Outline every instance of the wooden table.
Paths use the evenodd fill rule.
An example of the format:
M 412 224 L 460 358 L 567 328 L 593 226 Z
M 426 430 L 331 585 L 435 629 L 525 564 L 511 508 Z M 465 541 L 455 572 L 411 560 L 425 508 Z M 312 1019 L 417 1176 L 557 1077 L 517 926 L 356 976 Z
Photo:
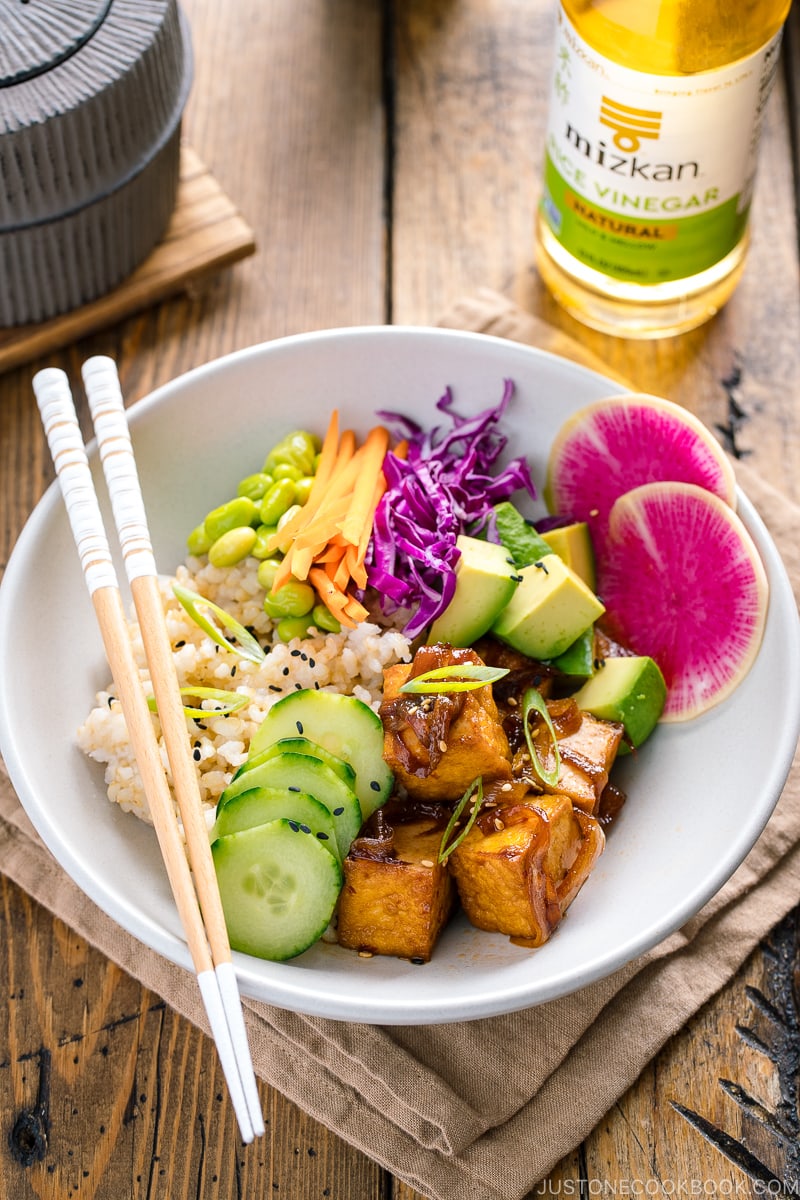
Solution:
M 196 52 L 196 75 L 184 135 L 255 230 L 259 252 L 190 294 L 183 294 L 47 358 L 77 377 L 81 360 L 93 353 L 111 354 L 119 364 L 125 392 L 133 400 L 188 368 L 246 344 L 296 331 L 361 323 L 432 323 L 458 298 L 488 284 L 571 334 L 642 389 L 673 397 L 704 418 L 730 449 L 800 501 L 800 282 L 789 112 L 798 102 L 782 76 L 769 106 L 748 271 L 728 309 L 706 328 L 677 340 L 631 344 L 583 331 L 546 297 L 532 267 L 532 217 L 539 184 L 554 10 L 551 0 L 248 0 L 184 0 Z M 264 1086 L 268 1136 L 241 1151 L 211 1043 L 8 882 L 0 879 L 0 1197 L 28 1198 L 289 1200 L 415 1200 L 417 1195 Z M 594 1132 L 538 1190 L 544 1194 L 604 1194 L 755 1195 L 760 1170 L 798 1179 L 796 1067 L 798 1015 L 791 987 L 800 919 L 797 909 L 775 936 L 774 950 L 754 953 L 737 978 L 670 1043 Z M 0 376 L 0 562 L 4 563 L 24 522 L 52 475 L 29 383 L 42 360 Z M 50 1130 L 43 1157 L 28 1164 L 9 1135 L 20 1110 L 46 1099 Z M 763 1053 L 768 1002 L 785 1013 L 784 1059 Z M 787 1137 L 778 1137 L 758 1120 L 757 1099 L 772 1110 L 783 1099 Z M 676 1104 L 710 1122 L 706 1138 L 684 1118 Z M 188 1146 L 178 1139 L 188 1108 L 196 1135 Z M 713 1142 L 741 1160 L 735 1167 Z

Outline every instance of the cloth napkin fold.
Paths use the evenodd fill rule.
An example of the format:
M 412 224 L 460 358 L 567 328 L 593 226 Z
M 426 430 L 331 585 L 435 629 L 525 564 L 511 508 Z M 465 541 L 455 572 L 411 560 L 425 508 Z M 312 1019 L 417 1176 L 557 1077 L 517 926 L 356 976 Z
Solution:
M 555 1165 L 587 1135 L 673 1033 L 728 981 L 758 943 L 797 902 L 800 873 L 800 755 L 796 755 L 788 783 L 766 830 L 736 873 L 698 915 L 657 947 L 613 975 L 563 999 L 487 1021 L 420 1027 L 361 1026 L 304 1016 L 244 1000 L 256 1073 L 317 1119 L 432 1200 L 523 1200 Z M 193 977 L 140 944 L 97 908 L 68 878 L 41 843 L 16 798 L 7 776 L 0 770 L 0 869 L 101 951 L 203 1029 L 207 1028 Z M 609 373 L 581 347 L 493 292 L 483 291 L 455 306 L 440 324 L 512 338 L 556 352 Z M 777 542 L 798 598 L 800 594 L 800 509 L 739 464 L 738 479 Z

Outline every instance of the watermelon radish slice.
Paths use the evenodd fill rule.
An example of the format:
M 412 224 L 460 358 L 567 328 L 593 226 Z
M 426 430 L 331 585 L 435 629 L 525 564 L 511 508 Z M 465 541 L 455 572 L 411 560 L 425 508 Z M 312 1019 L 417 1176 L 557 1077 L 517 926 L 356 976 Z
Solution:
M 551 447 L 543 495 L 550 513 L 588 523 L 597 556 L 603 555 L 608 515 L 617 498 L 637 486 L 659 481 L 688 482 L 705 488 L 735 508 L 735 479 L 733 469 L 717 440 L 696 417 L 675 403 L 651 395 L 631 393 L 595 401 L 574 413 L 561 427 Z
M 714 706 L 730 694 L 750 669 L 761 643 L 768 604 L 768 581 L 757 550 L 741 519 L 723 501 L 701 487 L 685 483 L 663 482 L 640 486 L 617 499 L 609 515 L 607 543 L 598 590 L 606 606 L 609 631 L 640 654 L 652 656 L 663 671 L 668 691 L 662 721 L 684 721 Z

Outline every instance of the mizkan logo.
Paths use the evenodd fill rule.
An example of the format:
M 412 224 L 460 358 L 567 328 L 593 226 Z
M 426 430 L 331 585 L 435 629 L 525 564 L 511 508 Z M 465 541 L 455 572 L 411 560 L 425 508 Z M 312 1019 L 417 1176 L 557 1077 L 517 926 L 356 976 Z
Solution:
M 600 123 L 614 130 L 613 144 L 623 153 L 634 153 L 639 150 L 643 139 L 659 139 L 663 112 L 636 108 L 624 105 L 603 95 L 600 110 Z

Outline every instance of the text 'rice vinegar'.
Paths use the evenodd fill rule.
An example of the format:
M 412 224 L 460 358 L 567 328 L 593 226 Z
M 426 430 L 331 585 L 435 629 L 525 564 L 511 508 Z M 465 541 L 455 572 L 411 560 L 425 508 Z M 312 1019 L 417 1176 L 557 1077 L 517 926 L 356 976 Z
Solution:
M 712 316 L 730 297 L 743 271 L 748 242 L 748 223 L 763 115 L 777 68 L 782 28 L 792 0 L 560 0 L 542 194 L 537 220 L 537 264 L 542 278 L 556 299 L 583 324 L 624 337 L 659 337 L 686 331 Z

